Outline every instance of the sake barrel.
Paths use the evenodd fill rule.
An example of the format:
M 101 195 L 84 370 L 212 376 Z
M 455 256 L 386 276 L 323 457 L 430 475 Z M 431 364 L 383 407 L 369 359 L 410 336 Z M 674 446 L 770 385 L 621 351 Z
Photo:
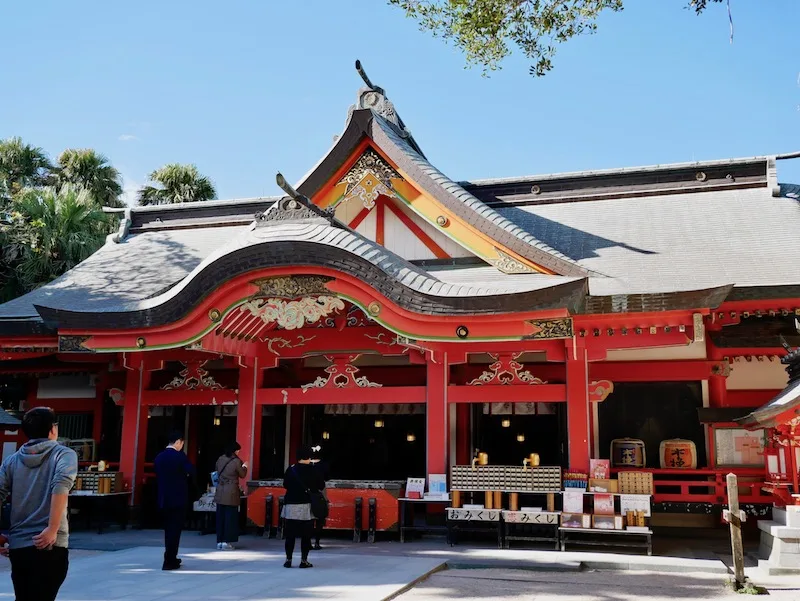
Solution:
M 660 464 L 662 469 L 670 468 L 677 469 L 695 469 L 697 466 L 697 453 L 695 443 L 689 440 L 681 439 L 672 439 L 662 441 L 659 448 Z
M 611 441 L 611 460 L 614 467 L 640 468 L 645 467 L 646 460 L 645 451 L 645 446 L 643 440 L 628 438 L 616 439 Z

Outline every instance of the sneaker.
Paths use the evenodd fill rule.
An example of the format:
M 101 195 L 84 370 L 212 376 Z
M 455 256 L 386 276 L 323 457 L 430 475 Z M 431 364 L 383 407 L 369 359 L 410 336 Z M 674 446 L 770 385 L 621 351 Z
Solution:
M 171 571 L 180 569 L 181 565 L 180 563 L 176 562 L 174 563 L 164 563 L 162 566 L 162 571 Z
M 234 546 L 232 544 L 228 543 L 222 543 L 223 546 L 222 547 L 223 550 L 234 550 Z
M 220 543 L 222 542 L 216 544 L 218 545 L 216 546 L 217 550 L 223 550 L 224 548 L 224 543 Z
M 302 561 L 299 566 L 302 569 L 313 568 L 313 565 L 307 561 Z
M 288 560 L 282 565 L 286 568 L 290 568 L 292 567 L 292 563 L 291 560 Z

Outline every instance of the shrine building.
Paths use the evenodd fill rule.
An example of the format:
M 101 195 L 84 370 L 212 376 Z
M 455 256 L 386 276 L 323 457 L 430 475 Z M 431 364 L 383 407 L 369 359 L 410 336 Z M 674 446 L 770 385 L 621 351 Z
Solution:
M 775 157 L 768 156 L 599 171 L 456 182 L 437 169 L 383 90 L 365 80 L 332 147 L 306 175 L 277 176 L 284 196 L 126 208 L 119 228 L 94 255 L 53 282 L 0 306 L 0 401 L 8 413 L 3 452 L 12 453 L 22 441 L 12 418 L 33 405 L 50 405 L 60 414 L 60 434 L 81 450 L 84 465 L 108 461 L 142 515 L 154 508 L 153 459 L 175 427 L 186 433 L 188 453 L 203 481 L 227 442 L 237 440 L 250 467 L 250 493 L 281 478 L 300 442 L 320 446 L 346 503 L 360 490 L 390 491 L 409 477 L 450 473 L 451 465 L 469 465 L 475 453 L 486 453 L 492 465 L 518 465 L 535 452 L 544 466 L 560 466 L 564 472 L 587 473 L 590 459 L 610 459 L 613 473 L 630 468 L 653 473 L 655 515 L 680 514 L 684 523 L 707 525 L 725 502 L 725 474 L 739 475 L 741 503 L 756 514 L 774 503 L 765 464 L 780 425 L 797 429 L 798 394 L 766 416 L 757 411 L 784 390 L 788 380 L 781 358 L 800 343 L 800 187 L 779 183 Z M 785 489 L 797 493 L 798 450 L 792 447 L 784 465 Z M 249 518 L 264 525 L 265 509 L 251 505 Z

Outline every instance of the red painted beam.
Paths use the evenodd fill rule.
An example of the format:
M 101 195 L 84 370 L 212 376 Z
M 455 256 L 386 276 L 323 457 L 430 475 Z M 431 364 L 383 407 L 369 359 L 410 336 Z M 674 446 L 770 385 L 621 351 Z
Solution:
M 439 259 L 449 258 L 449 255 L 419 226 L 391 201 L 387 201 L 386 205 L 397 218 Z
M 375 240 L 378 245 L 385 246 L 385 203 L 382 198 L 379 197 L 376 208 L 376 236 Z
M 505 386 L 501 385 L 461 386 L 451 384 L 448 388 L 448 403 L 455 403 L 518 402 L 566 402 L 566 386 L 562 384 L 516 385 Z
M 727 390 L 727 402 L 725 406 L 734 407 L 759 407 L 765 404 L 771 400 L 781 392 L 781 390 Z
M 358 214 L 348 225 L 348 227 L 354 230 L 364 221 L 368 215 L 371 209 L 363 208 Z
M 641 382 L 664 381 L 687 381 L 708 380 L 713 374 L 713 369 L 722 365 L 721 362 L 698 360 L 689 360 L 685 361 L 644 361 L 622 362 L 597 362 L 589 364 L 589 380 L 609 380 L 613 382 Z
M 143 404 L 149 406 L 177 406 L 200 405 L 219 405 L 238 402 L 238 394 L 236 390 L 226 389 L 219 390 L 147 390 L 143 391 L 142 400 Z
M 293 388 L 259 388 L 256 393 L 256 402 L 260 405 L 309 405 L 332 404 L 389 404 L 412 403 L 422 404 L 426 402 L 426 386 L 394 386 L 392 387 L 370 388 L 311 388 L 307 389 Z

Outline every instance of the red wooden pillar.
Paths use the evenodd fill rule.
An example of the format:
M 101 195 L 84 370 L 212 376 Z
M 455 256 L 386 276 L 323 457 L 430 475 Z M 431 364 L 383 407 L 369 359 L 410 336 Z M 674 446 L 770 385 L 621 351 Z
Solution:
M 243 358 L 245 363 L 239 370 L 238 400 L 237 415 L 237 441 L 242 447 L 240 454 L 241 459 L 249 465 L 249 477 L 257 478 L 258 473 L 258 461 L 260 456 L 261 414 L 261 406 L 256 404 L 256 393 L 258 386 L 258 375 L 259 371 L 257 358 Z
M 123 474 L 126 486 L 131 492 L 130 502 L 132 506 L 138 505 L 143 477 L 148 424 L 148 408 L 143 399 L 143 394 L 149 384 L 150 372 L 146 371 L 141 361 L 127 373 L 123 412 L 123 422 L 120 458 L 120 470 Z
M 96 387 L 95 408 L 93 412 L 93 428 L 92 437 L 99 446 L 102 436 L 103 417 L 104 409 L 104 404 L 106 389 L 106 378 L 101 376 L 96 379 Z M 102 457 L 98 457 L 98 460 L 105 459 Z
M 426 461 L 427 475 L 436 474 L 447 474 L 448 458 L 448 435 L 448 413 L 447 392 L 449 381 L 448 375 L 447 352 L 433 353 L 433 357 L 429 357 L 427 363 L 427 386 L 426 425 L 427 457 Z
M 470 405 L 467 403 L 459 403 L 456 407 L 456 465 L 465 465 L 469 463 L 471 459 L 471 442 L 470 419 Z
M 589 467 L 590 451 L 588 381 L 588 362 L 585 341 L 581 338 L 565 340 L 566 347 L 567 425 L 569 441 L 569 469 L 581 472 L 588 472 Z

